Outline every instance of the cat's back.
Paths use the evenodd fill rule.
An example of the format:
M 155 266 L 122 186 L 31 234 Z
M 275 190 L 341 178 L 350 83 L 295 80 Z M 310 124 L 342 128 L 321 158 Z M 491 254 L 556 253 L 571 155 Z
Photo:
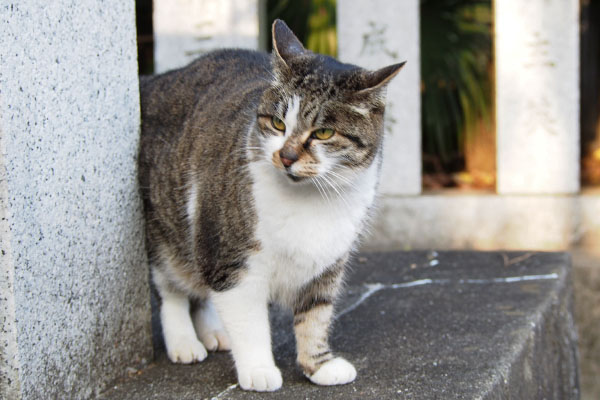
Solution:
M 271 78 L 270 58 L 268 54 L 255 51 L 238 49 L 226 49 L 208 53 L 185 67 L 162 74 L 140 78 L 140 91 L 142 126 L 139 159 L 139 177 L 142 188 L 150 188 L 154 180 L 151 175 L 168 175 L 167 184 L 175 187 L 181 184 L 179 180 L 184 174 L 172 166 L 187 165 L 194 153 L 215 155 L 223 149 L 240 147 L 242 135 L 250 121 L 255 118 L 256 106 L 263 91 Z M 213 157 L 211 162 L 217 162 L 219 158 Z M 147 198 L 147 194 L 143 189 L 143 195 Z M 204 157 L 206 163 L 211 159 Z
M 207 54 L 185 67 L 164 74 L 140 78 L 142 128 L 138 164 L 138 175 L 146 219 L 147 243 L 151 260 L 167 248 L 169 257 L 175 257 L 181 265 L 188 265 L 196 254 L 201 254 L 207 264 L 216 268 L 217 262 L 236 266 L 239 260 L 225 255 L 247 251 L 255 246 L 251 233 L 255 217 L 252 207 L 239 207 L 251 203 L 250 181 L 243 167 L 246 162 L 243 151 L 249 126 L 255 119 L 257 105 L 265 87 L 271 79 L 270 57 L 266 54 L 245 50 L 222 50 Z M 191 232 L 198 232 L 198 237 L 194 239 L 200 249 L 189 247 Z M 193 282 L 212 281 L 204 275 L 196 275 Z M 216 247 L 214 241 L 220 234 L 228 239 Z M 201 222 L 202 232 L 192 227 Z M 195 273 L 204 274 L 201 267 Z
M 192 112 L 200 107 L 209 111 L 221 109 L 224 103 L 231 107 L 251 106 L 246 98 L 250 95 L 257 96 L 270 78 L 270 59 L 268 54 L 255 51 L 238 49 L 226 49 L 208 53 L 185 67 L 158 75 L 140 77 L 141 110 L 143 127 L 142 135 L 151 134 L 154 127 L 179 127 Z

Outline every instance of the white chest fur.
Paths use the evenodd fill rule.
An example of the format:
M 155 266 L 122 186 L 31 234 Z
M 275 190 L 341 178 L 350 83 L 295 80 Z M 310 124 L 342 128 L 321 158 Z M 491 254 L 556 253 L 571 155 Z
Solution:
M 364 223 L 375 196 L 377 167 L 376 162 L 356 178 L 353 187 L 342 188 L 337 194 L 333 189 L 329 191 L 326 198 L 311 183 L 295 184 L 272 166 L 263 162 L 251 163 L 250 168 L 254 182 L 253 191 L 258 220 L 256 231 L 256 235 L 261 244 L 261 251 L 250 260 L 251 266 L 270 280 L 271 295 L 285 301 L 284 296 L 292 289 L 300 287 L 347 253 L 352 247 Z

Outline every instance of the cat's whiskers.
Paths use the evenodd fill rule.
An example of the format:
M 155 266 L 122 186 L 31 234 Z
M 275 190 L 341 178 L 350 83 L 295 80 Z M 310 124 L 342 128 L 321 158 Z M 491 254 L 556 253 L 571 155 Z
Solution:
M 231 158 L 236 159 L 240 157 L 245 157 L 246 159 L 250 159 L 250 157 L 254 157 L 257 153 L 255 152 L 259 149 L 257 148 L 241 147 L 243 148 L 237 148 L 226 155 Z
M 313 177 L 315 184 L 319 189 L 320 192 L 324 197 L 326 201 L 329 205 L 331 205 L 331 201 L 327 193 L 327 191 L 325 187 L 323 182 L 321 182 L 321 177 L 317 176 Z
M 271 162 L 264 153 L 263 148 L 259 147 L 245 147 L 243 150 L 245 155 L 249 156 L 248 159 L 249 162 L 263 162 L 263 161 L 268 164 L 272 163 Z M 247 151 L 247 150 L 251 150 L 252 151 Z
M 347 188 L 353 189 L 356 189 L 356 186 L 351 182 L 350 181 L 341 179 L 343 177 L 338 176 L 332 171 L 327 171 L 325 174 L 331 182 L 331 184 L 337 188 L 346 198 L 348 194 Z
M 253 152 L 262 150 L 262 148 L 260 147 L 251 147 L 245 146 L 245 147 L 234 150 L 231 154 L 244 154 L 248 152 L 249 151 Z
M 264 82 L 270 85 L 274 84 L 273 83 L 273 79 L 268 79 L 260 77 L 258 78 L 256 78 L 256 79 Z
M 325 200 L 325 198 L 324 193 L 323 193 L 321 188 L 316 178 L 314 177 L 310 177 L 311 181 L 313 182 L 319 193 L 322 199 Z
M 267 161 L 261 147 L 257 147 L 245 146 L 245 147 L 237 149 L 228 154 L 234 158 L 238 156 L 244 156 L 248 162 L 258 162 Z M 235 168 L 236 173 L 248 171 L 248 165 L 243 164 Z
M 352 210 L 345 197 L 346 193 L 337 185 L 333 181 L 330 177 L 327 176 L 327 173 L 323 174 L 325 175 L 321 175 L 321 177 L 325 183 L 327 183 L 335 192 L 338 196 L 339 198 L 344 204 L 348 210 Z
M 243 153 L 244 154 L 245 154 L 253 156 L 262 155 L 263 149 L 260 147 L 247 147 L 241 150 Z
M 329 179 L 327 179 L 324 175 L 320 175 L 316 177 L 318 181 L 319 181 L 324 193 L 328 198 L 329 199 L 328 204 L 331 205 L 332 203 L 331 199 L 332 200 L 336 198 L 337 197 L 341 197 L 339 193 L 332 185 Z
M 331 201 L 327 192 L 325 184 L 321 180 L 317 175 L 315 178 L 315 183 L 316 183 L 328 205 L 332 204 L 331 203 Z
M 276 80 L 276 77 L 272 70 L 269 68 L 263 68 L 263 71 L 267 73 L 273 80 Z
M 348 186 L 354 189 L 356 189 L 356 185 L 353 181 L 346 177 L 332 170 L 329 170 L 325 173 L 331 175 L 341 181 Z
M 340 164 L 336 164 L 334 167 L 341 171 L 348 173 L 355 178 L 358 177 L 358 172 L 353 168 Z

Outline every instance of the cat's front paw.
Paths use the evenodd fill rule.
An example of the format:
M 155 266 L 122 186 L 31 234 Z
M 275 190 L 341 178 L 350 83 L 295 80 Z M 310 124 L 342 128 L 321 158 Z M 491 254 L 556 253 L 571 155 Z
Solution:
M 337 357 L 326 362 L 313 374 L 308 378 L 314 383 L 320 385 L 339 385 L 351 382 L 356 378 L 356 370 L 353 365 L 343 358 Z
M 166 345 L 167 349 L 167 354 L 170 360 L 174 363 L 181 363 L 186 364 L 203 361 L 207 356 L 207 351 L 203 344 L 195 338 L 190 338 L 182 336 L 167 341 Z
M 241 388 L 245 390 L 262 391 L 275 391 L 282 387 L 282 377 L 278 368 L 274 366 L 268 366 L 266 367 L 261 367 L 239 368 L 238 371 L 238 380 Z

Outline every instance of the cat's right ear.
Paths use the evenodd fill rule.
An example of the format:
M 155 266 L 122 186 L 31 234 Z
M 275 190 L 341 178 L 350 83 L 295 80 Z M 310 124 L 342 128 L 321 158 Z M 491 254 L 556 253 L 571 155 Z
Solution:
M 286 24 L 282 20 L 276 19 L 272 26 L 273 48 L 276 57 L 286 65 L 289 66 L 290 61 L 294 58 L 303 54 L 307 51 L 302 44 Z

